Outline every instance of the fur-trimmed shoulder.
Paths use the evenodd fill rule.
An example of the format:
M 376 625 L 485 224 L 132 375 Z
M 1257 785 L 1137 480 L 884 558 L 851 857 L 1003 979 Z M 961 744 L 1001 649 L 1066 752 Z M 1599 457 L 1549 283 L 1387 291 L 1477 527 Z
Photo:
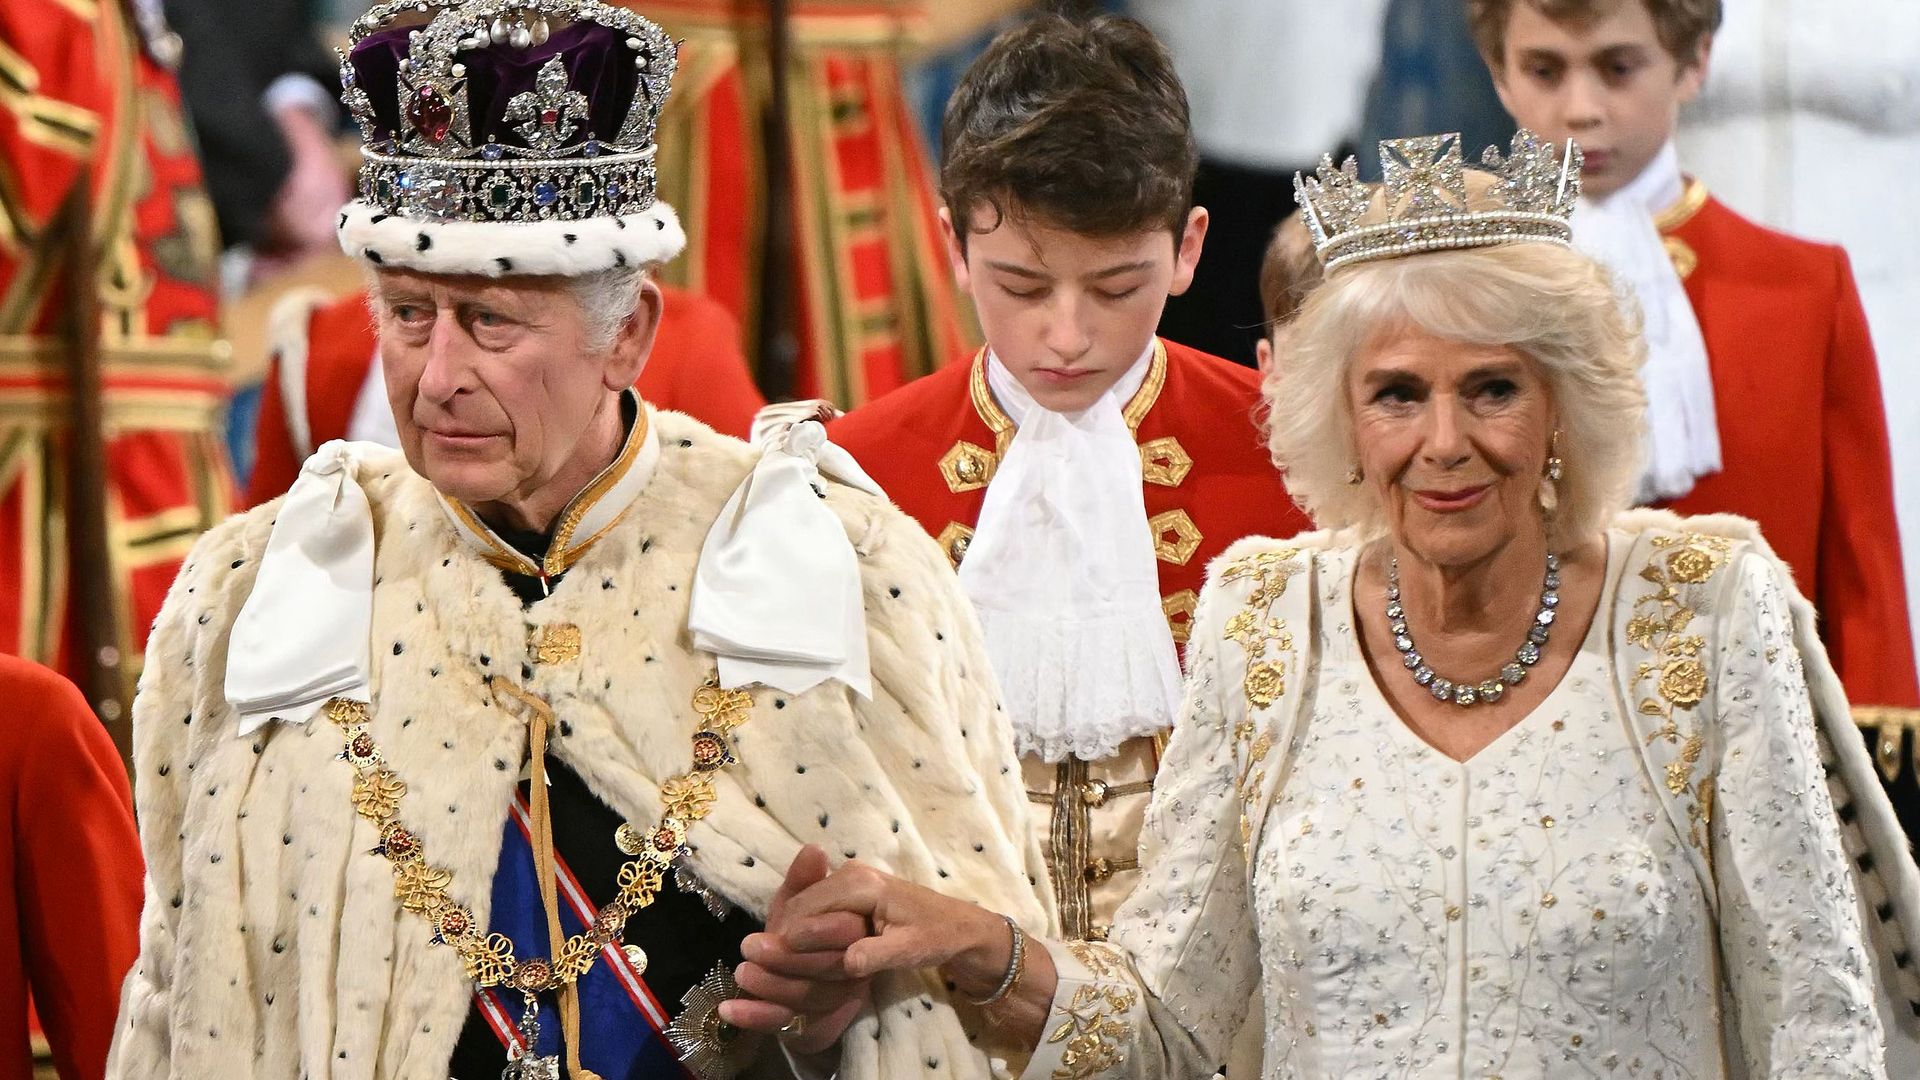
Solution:
M 1315 530 L 1283 539 L 1264 536 L 1248 536 L 1237 539 L 1209 563 L 1206 576 L 1211 582 L 1232 565 L 1252 556 L 1267 554 L 1291 549 L 1321 551 L 1347 546 L 1351 538 L 1340 530 Z

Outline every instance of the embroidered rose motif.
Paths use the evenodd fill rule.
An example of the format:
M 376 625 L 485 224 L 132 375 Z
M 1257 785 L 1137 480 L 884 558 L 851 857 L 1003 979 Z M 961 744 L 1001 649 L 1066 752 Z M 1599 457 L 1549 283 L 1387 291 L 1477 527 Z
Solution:
M 1245 678 L 1245 693 L 1250 703 L 1257 708 L 1265 708 L 1273 704 L 1285 691 L 1285 681 L 1284 672 L 1280 666 L 1272 662 L 1263 661 L 1250 666 Z
M 1653 648 L 1654 635 L 1667 629 L 1666 624 L 1661 618 L 1650 615 L 1639 615 L 1630 620 L 1626 629 L 1626 635 L 1629 642 L 1643 648 Z
M 1668 570 L 1676 580 L 1683 583 L 1694 584 L 1705 582 L 1716 570 L 1716 558 L 1708 552 L 1695 547 L 1683 547 L 1669 554 L 1667 561 Z
M 1708 680 L 1703 666 L 1695 659 L 1688 658 L 1669 661 L 1662 669 L 1658 686 L 1660 694 L 1673 704 L 1690 708 L 1701 700 L 1706 690 Z

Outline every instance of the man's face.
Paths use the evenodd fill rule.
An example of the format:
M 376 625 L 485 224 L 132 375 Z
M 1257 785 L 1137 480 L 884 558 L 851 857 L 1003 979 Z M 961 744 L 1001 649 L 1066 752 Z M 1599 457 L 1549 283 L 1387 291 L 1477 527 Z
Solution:
M 1103 239 L 1056 228 L 1042 220 L 1005 215 L 991 231 L 980 232 L 995 221 L 991 208 L 976 207 L 963 253 L 948 209 L 940 212 L 949 258 L 959 283 L 972 294 L 988 345 L 1022 387 L 1044 408 L 1064 413 L 1085 410 L 1111 389 L 1148 348 L 1168 296 L 1184 292 L 1190 286 L 1206 229 L 1207 213 L 1198 207 L 1190 211 L 1177 252 L 1173 232 L 1161 226 Z
M 649 351 L 661 304 L 657 285 L 643 283 L 637 310 L 610 345 L 596 348 L 581 307 L 562 279 L 455 277 L 383 269 L 374 286 L 380 348 L 388 394 L 403 449 L 412 467 L 447 495 L 471 504 L 526 504 L 557 478 L 584 484 L 604 462 L 585 462 L 590 434 L 606 423 L 619 393 L 632 385 Z
M 1705 78 L 1710 41 L 1703 41 L 1695 58 L 1683 65 L 1661 44 L 1651 15 L 1642 0 L 1624 0 L 1589 22 L 1555 21 L 1523 1 L 1513 4 L 1505 35 L 1504 54 L 1492 72 L 1503 105 L 1520 125 L 1556 142 L 1572 138 L 1584 151 L 1583 188 L 1587 195 L 1605 198 L 1636 178 L 1660 151 L 1675 130 L 1679 107 L 1697 94 Z

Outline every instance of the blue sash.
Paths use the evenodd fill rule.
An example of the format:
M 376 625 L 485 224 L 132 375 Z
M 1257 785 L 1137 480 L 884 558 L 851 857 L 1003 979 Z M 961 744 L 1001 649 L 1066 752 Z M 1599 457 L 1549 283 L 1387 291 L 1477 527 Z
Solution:
M 606 947 L 579 982 L 581 1022 L 581 1064 L 608 1080 L 690 1080 L 663 1032 L 671 1020 L 617 942 Z M 490 930 L 512 940 L 515 957 L 547 957 L 552 953 L 530 839 L 531 827 L 526 798 L 517 793 L 504 830 L 504 843 L 493 880 Z M 518 1025 L 526 1004 L 522 994 L 497 987 L 476 991 L 475 1002 L 511 1057 L 521 1041 Z M 562 931 L 571 937 L 589 927 L 598 912 L 556 850 L 555 860 Z M 536 1055 L 562 1055 L 560 1018 L 553 994 L 540 996 Z

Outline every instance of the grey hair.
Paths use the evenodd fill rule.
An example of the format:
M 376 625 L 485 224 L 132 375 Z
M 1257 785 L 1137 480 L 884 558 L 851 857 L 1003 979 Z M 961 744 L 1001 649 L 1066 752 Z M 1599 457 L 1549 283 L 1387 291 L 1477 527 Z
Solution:
M 648 271 L 640 267 L 617 267 L 567 279 L 567 288 L 580 308 L 585 321 L 588 349 L 597 352 L 609 348 L 638 307 L 641 287 Z
M 1383 334 L 1408 324 L 1440 337 L 1471 344 L 1513 346 L 1539 365 L 1547 380 L 1558 423 L 1564 476 L 1557 487 L 1557 507 L 1547 523 L 1549 544 L 1562 551 L 1595 534 L 1630 504 L 1643 462 L 1645 395 L 1637 373 L 1646 354 L 1636 307 L 1622 299 L 1605 269 L 1583 254 L 1552 244 L 1522 243 L 1388 259 L 1352 265 L 1333 274 L 1304 304 L 1262 388 L 1269 407 L 1269 447 L 1294 499 L 1324 528 L 1353 528 L 1366 539 L 1385 533 L 1386 514 L 1371 486 L 1347 482 L 1357 454 L 1347 378 L 1352 360 Z

